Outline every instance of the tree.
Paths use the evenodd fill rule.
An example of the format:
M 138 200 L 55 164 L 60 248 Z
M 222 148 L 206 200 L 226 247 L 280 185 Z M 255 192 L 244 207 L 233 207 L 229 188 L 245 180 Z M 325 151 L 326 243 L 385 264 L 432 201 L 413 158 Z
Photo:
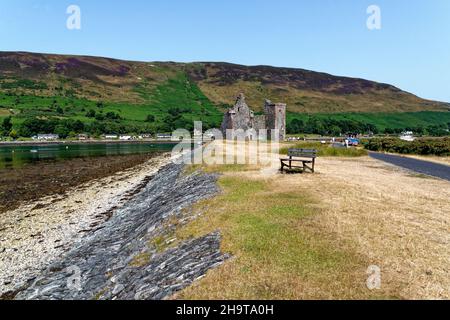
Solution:
M 304 128 L 304 123 L 302 120 L 298 119 L 293 119 L 290 123 L 287 129 L 289 134 L 295 134 L 302 133 L 302 132 Z
M 112 112 L 108 112 L 105 117 L 107 118 L 105 119 L 114 120 L 120 120 L 121 118 L 119 114 Z
M 91 109 L 92 110 L 90 110 L 86 113 L 86 117 L 91 118 L 95 118 L 96 115 L 96 111 Z
M 156 120 L 154 115 L 147 115 L 146 119 L 145 121 L 149 123 L 152 123 L 156 121 L 154 120 Z
M 1 127 L 2 131 L 2 134 L 6 136 L 9 135 L 9 134 L 12 129 L 12 121 L 11 117 L 8 117 L 4 119 Z
M 64 109 L 63 111 L 62 107 L 58 106 L 56 110 L 57 113 L 60 114 L 64 114 Z
M 63 139 L 67 138 L 70 132 L 70 130 L 67 126 L 60 124 L 56 126 L 54 132 L 59 135 L 59 137 Z
M 385 128 L 384 133 L 387 134 L 394 134 L 394 132 L 395 134 L 394 129 L 390 128 Z
M 18 134 L 15 130 L 11 130 L 9 134 L 10 137 L 15 140 L 18 138 Z
M 336 136 L 340 136 L 342 132 L 341 128 L 338 126 L 335 125 L 331 127 L 330 130 L 331 135 Z
M 20 136 L 25 137 L 30 137 L 37 134 L 42 133 L 54 133 L 55 127 L 59 124 L 59 120 L 55 119 L 50 120 L 46 120 L 35 118 L 27 118 L 19 127 L 18 132 Z
M 76 133 L 82 133 L 84 131 L 85 127 L 84 123 L 83 122 L 79 120 L 75 120 L 71 125 L 71 130 L 75 132 Z
M 105 118 L 105 116 L 100 112 L 98 113 L 96 113 L 95 118 L 95 119 L 99 121 L 103 121 Z

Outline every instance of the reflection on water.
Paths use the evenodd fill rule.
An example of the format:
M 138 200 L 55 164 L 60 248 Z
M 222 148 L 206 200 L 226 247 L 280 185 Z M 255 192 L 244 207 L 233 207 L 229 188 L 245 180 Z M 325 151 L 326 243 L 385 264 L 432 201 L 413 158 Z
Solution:
M 18 168 L 30 163 L 37 163 L 44 160 L 62 160 L 81 157 L 93 157 L 149 153 L 161 151 L 169 151 L 173 149 L 174 144 L 168 143 L 143 143 L 125 144 L 121 143 L 111 144 L 104 143 L 88 144 L 84 143 L 82 144 L 74 144 L 66 145 L 62 144 L 54 145 L 28 146 L 0 146 L 0 169 L 11 168 Z

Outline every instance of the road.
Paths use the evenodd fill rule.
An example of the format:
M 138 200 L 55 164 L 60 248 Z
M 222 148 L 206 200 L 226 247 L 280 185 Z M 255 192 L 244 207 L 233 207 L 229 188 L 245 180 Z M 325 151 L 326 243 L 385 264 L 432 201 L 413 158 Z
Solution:
M 445 165 L 427 161 L 420 160 L 399 156 L 387 154 L 371 152 L 370 155 L 373 158 L 379 160 L 419 173 L 443 179 L 450 181 L 450 166 Z

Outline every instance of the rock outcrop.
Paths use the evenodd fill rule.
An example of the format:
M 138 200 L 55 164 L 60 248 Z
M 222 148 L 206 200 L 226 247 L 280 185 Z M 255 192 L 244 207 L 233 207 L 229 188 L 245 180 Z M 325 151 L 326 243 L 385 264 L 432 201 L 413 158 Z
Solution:
M 217 175 L 197 173 L 186 176 L 182 174 L 183 165 L 169 164 L 160 170 L 142 191 L 115 213 L 110 220 L 100 226 L 96 231 L 80 240 L 68 253 L 50 267 L 25 288 L 16 294 L 15 299 L 126 299 L 164 299 L 189 285 L 194 281 L 205 275 L 206 271 L 223 263 L 228 257 L 220 252 L 220 233 L 213 233 L 200 238 L 178 243 L 172 234 L 176 227 L 193 219 L 185 210 L 198 201 L 215 195 L 218 191 L 216 184 Z

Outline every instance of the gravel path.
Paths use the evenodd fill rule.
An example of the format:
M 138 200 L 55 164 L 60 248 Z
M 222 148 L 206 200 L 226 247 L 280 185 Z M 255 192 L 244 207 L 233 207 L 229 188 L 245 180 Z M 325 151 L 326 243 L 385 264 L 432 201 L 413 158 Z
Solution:
M 399 156 L 387 154 L 370 152 L 370 156 L 373 158 L 379 160 L 419 173 L 443 179 L 450 181 L 450 166 L 448 166 L 432 162 Z

